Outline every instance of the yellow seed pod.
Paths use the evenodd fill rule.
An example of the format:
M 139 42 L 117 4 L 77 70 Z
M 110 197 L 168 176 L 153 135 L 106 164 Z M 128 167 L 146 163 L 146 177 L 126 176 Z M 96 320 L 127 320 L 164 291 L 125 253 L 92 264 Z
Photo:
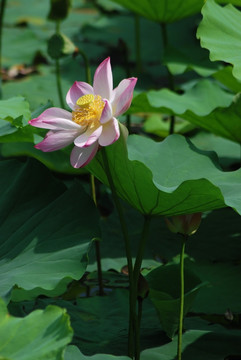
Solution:
M 88 95 L 81 96 L 76 102 L 76 104 L 82 108 L 88 107 L 90 104 L 94 102 L 94 98 L 95 99 L 93 94 L 86 94 Z

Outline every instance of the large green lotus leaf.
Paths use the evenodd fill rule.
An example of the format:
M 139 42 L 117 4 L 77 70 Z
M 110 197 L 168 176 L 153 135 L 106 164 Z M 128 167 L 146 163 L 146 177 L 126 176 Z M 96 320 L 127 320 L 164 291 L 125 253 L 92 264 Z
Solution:
M 202 80 L 188 90 L 182 95 L 177 94 L 166 89 L 164 89 L 157 91 L 150 91 L 139 95 L 133 100 L 133 104 L 129 112 L 155 112 L 173 114 L 181 116 L 184 119 L 207 130 L 212 132 L 217 135 L 221 136 L 236 142 L 241 142 L 240 109 L 241 99 L 240 95 L 235 98 L 230 94 L 221 89 L 218 85 L 207 80 Z
M 130 360 L 130 358 L 125 356 L 115 356 L 107 354 L 98 354 L 91 356 L 86 356 L 79 350 L 77 346 L 71 345 L 70 345 L 66 348 L 64 356 L 64 360 Z
M 30 105 L 30 109 L 35 109 L 39 107 L 40 104 L 46 104 L 50 98 L 53 102 L 54 106 L 60 106 L 57 90 L 56 83 L 56 78 L 53 66 L 49 66 L 43 65 L 38 67 L 38 73 L 34 75 L 24 77 L 24 78 L 14 82 L 6 82 L 3 86 L 3 97 L 6 99 L 12 96 L 12 94 L 20 94 L 26 98 Z M 71 80 L 67 80 L 66 81 L 64 77 L 61 82 L 63 91 L 63 94 L 66 94 L 68 90 L 73 83 Z M 68 60 L 67 58 L 64 62 Z M 62 72 L 62 65 L 61 70 Z M 83 74 L 84 77 L 84 71 Z M 80 76 L 81 79 L 81 73 Z
M 70 164 L 70 155 L 73 145 L 55 152 L 43 152 L 34 148 L 34 144 L 40 142 L 46 134 L 46 130 L 36 128 L 29 125 L 27 121 L 40 115 L 45 110 L 54 105 L 50 102 L 37 108 L 34 113 L 30 114 L 28 102 L 23 99 L 25 98 L 17 97 L 0 101 L 1 108 L 0 109 L 0 117 L 1 117 L 7 120 L 0 120 L 0 154 L 4 157 L 29 156 L 33 157 L 40 161 L 49 168 L 57 172 L 72 174 L 78 174 L 86 171 L 82 169 L 74 169 Z
M 187 0 L 183 1 L 177 0 L 170 1 L 166 0 L 135 0 L 131 1 L 127 0 L 112 0 L 115 2 L 140 15 L 154 21 L 162 23 L 171 23 L 197 13 L 199 13 L 203 5 L 203 0 Z M 235 4 L 240 5 L 239 0 L 218 0 L 223 3 L 230 2 Z
M 188 268 L 195 272 L 202 280 L 208 282 L 207 286 L 202 288 L 195 299 L 192 310 L 197 313 L 216 314 L 224 314 L 229 308 L 234 314 L 241 312 L 240 296 L 241 296 L 240 282 L 241 272 L 241 266 L 230 262 L 215 264 L 207 262 L 194 263 L 190 261 L 186 261 L 186 268 Z M 241 239 L 236 238 L 237 242 Z
M 164 59 L 163 59 L 169 70 L 173 75 L 178 75 L 182 74 L 186 71 L 190 70 L 194 70 L 197 74 L 201 76 L 206 77 L 211 75 L 218 70 L 222 66 L 218 63 L 213 63 L 209 60 L 207 52 L 200 48 L 199 44 L 193 43 L 195 44 L 189 44 L 184 47 L 178 48 L 169 48 L 165 53 Z
M 224 85 L 233 92 L 236 93 L 237 93 L 241 92 L 241 80 L 236 79 L 233 75 L 232 72 L 232 67 L 230 66 L 225 66 L 225 67 L 214 73 L 212 75 L 214 78 Z
M 219 167 L 216 156 L 212 153 L 200 151 L 187 139 L 179 135 L 172 135 L 162 142 L 157 143 L 150 139 L 134 135 L 128 137 L 127 148 L 123 134 L 120 139 L 106 149 L 110 170 L 116 189 L 120 197 L 144 214 L 159 215 L 173 215 L 185 213 L 191 213 L 229 206 L 241 213 L 241 204 L 238 195 L 241 191 L 240 170 L 233 172 L 223 172 Z M 93 174 L 103 182 L 108 185 L 101 150 L 87 167 Z
M 38 108 L 40 104 L 46 104 L 50 100 L 53 106 L 60 107 L 60 105 L 56 81 L 55 67 L 48 65 L 39 65 L 37 68 L 37 73 L 30 76 L 26 76 L 16 81 L 9 81 L 3 84 L 3 98 L 6 99 L 12 97 L 12 94 L 19 94 L 25 98 L 26 98 L 30 105 L 30 109 L 33 111 Z M 73 85 L 74 81 L 86 81 L 85 69 L 79 57 L 74 58 L 70 57 L 67 57 L 60 60 L 61 83 L 64 100 L 69 88 Z M 91 68 L 93 74 L 99 62 Z
M 141 52 L 142 71 L 138 76 L 138 83 L 150 88 L 153 84 L 152 78 L 157 83 L 157 76 L 167 76 L 165 68 L 158 66 L 161 57 L 163 59 L 163 63 L 167 65 L 170 71 L 174 74 L 179 74 L 192 69 L 202 76 L 208 76 L 220 68 L 220 63 L 210 61 L 209 57 L 209 53 L 206 49 L 202 49 L 195 35 L 195 24 L 200 21 L 199 16 L 193 16 L 171 24 L 167 25 L 168 46 L 164 51 L 161 33 L 162 29 L 158 24 L 144 18 L 140 17 L 139 24 L 139 29 L 141 41 Z M 135 51 L 132 51 L 135 40 L 135 32 L 133 32 L 135 25 L 135 17 L 124 14 L 118 14 L 114 16 L 112 15 L 102 16 L 94 22 L 83 28 L 83 35 L 88 39 L 88 43 L 79 42 L 79 46 L 85 50 L 91 60 L 96 61 L 96 57 L 100 57 L 104 56 L 104 47 L 100 47 L 98 53 L 94 49 L 99 44 L 104 44 L 105 48 L 110 46 L 114 48 L 116 54 L 119 53 L 122 58 L 123 52 L 117 44 L 117 38 L 121 38 L 129 49 L 128 56 L 130 62 L 136 62 L 136 56 Z M 119 72 L 114 74 L 114 80 L 117 76 L 116 84 L 118 79 Z M 158 42 L 158 47 L 152 45 Z M 134 76 L 136 70 L 132 70 Z M 125 76 L 124 71 L 122 76 Z
M 208 151 L 212 150 L 216 152 L 218 156 L 220 164 L 224 170 L 229 170 L 236 169 L 240 167 L 240 144 L 221 137 L 215 135 L 209 132 L 204 131 L 200 131 L 190 137 L 190 139 L 194 145 L 200 149 Z
M 20 130 L 25 127 L 27 123 L 31 118 L 31 115 L 28 102 L 22 97 L 14 97 L 7 100 L 0 100 L 0 142 L 2 142 L 6 139 L 10 139 L 15 138 L 17 133 L 21 133 L 24 140 L 34 137 L 28 132 Z
M 127 0 L 112 0 L 118 3 L 130 10 L 153 21 L 164 23 L 170 23 L 199 12 L 203 4 L 203 0 L 189 0 L 183 1 L 175 0 L 171 1 L 165 0 L 135 0 L 131 1 Z
M 14 97 L 7 100 L 0 100 L 0 119 L 5 120 L 3 119 L 10 118 L 13 122 L 13 120 L 18 118 L 21 117 L 19 121 L 21 120 L 23 125 L 26 125 L 28 120 L 30 120 L 31 116 L 31 115 L 28 102 L 22 97 Z
M 32 64 L 34 58 L 38 51 L 45 51 L 46 46 L 44 42 L 33 30 L 27 27 L 19 28 L 5 27 L 3 30 L 3 38 L 2 61 L 3 65 L 7 67 L 20 64 Z M 16 94 L 16 92 L 13 93 Z
M 179 324 L 180 300 L 180 266 L 176 265 L 170 265 L 168 266 L 160 266 L 148 273 L 146 277 L 150 290 L 150 298 L 156 309 L 163 328 L 169 337 L 173 338 L 178 328 Z M 200 279 L 192 272 L 186 269 L 185 274 L 185 284 L 184 307 L 184 317 L 188 311 L 189 311 L 202 284 Z
M 12 121 L 10 117 L 8 120 L 0 120 L 0 143 L 3 144 L 10 144 L 12 151 L 14 151 L 14 147 L 13 143 L 15 142 L 24 143 L 24 142 L 31 143 L 32 146 L 34 146 L 34 142 L 38 142 L 42 140 L 44 136 L 44 131 L 34 129 L 29 125 L 22 126 L 22 122 L 21 117 Z M 38 135 L 38 133 L 42 133 L 42 137 Z
M 35 25 L 40 25 L 46 22 L 46 18 L 49 10 L 49 8 L 45 2 L 40 2 L 36 0 L 32 0 L 32 5 L 30 8 L 27 0 L 21 0 L 21 2 L 14 2 L 14 0 L 9 0 L 6 7 L 5 16 L 4 22 L 9 25 L 14 25 L 18 23 L 26 22 Z
M 144 163 L 151 171 L 153 175 L 153 182 L 159 190 L 169 193 L 173 193 L 174 198 L 180 189 L 180 195 L 181 190 L 190 185 L 188 194 L 186 194 L 189 198 L 185 197 L 184 203 L 187 201 L 190 205 L 192 186 L 197 186 L 197 190 L 202 192 L 193 194 L 194 198 L 198 199 L 199 205 L 212 209 L 212 205 L 220 203 L 217 207 L 221 207 L 220 196 L 217 191 L 218 188 L 221 192 L 226 205 L 232 207 L 240 213 L 241 211 L 241 205 L 237 199 L 237 195 L 241 189 L 241 183 L 239 182 L 240 170 L 229 172 L 224 172 L 221 170 L 215 153 L 202 151 L 194 146 L 189 140 L 179 135 L 174 135 L 169 137 L 161 143 L 157 143 L 147 138 L 135 136 L 130 137 L 129 146 L 129 159 L 133 161 L 138 161 Z M 205 197 L 205 188 L 210 190 L 210 197 L 208 202 L 204 205 L 205 202 L 203 196 Z M 190 206 L 189 212 L 195 212 Z M 179 196 L 174 200 L 182 200 Z M 156 164 L 161 164 L 161 172 L 158 165 Z M 212 192 L 209 184 L 212 183 Z M 171 207 L 171 203 L 169 203 L 169 210 Z M 200 180 L 200 187 L 197 185 Z M 235 194 L 231 189 L 235 190 Z M 218 197 L 214 200 L 215 196 Z
M 241 111 L 241 95 L 237 95 L 237 96 L 231 104 L 231 105 L 225 108 L 221 108 L 221 107 L 214 109 L 211 113 L 206 116 L 200 116 L 193 113 L 189 111 L 182 115 L 183 118 L 189 121 L 194 124 L 199 126 L 215 134 L 236 142 L 241 144 L 241 125 L 240 121 Z
M 212 264 L 225 263 L 237 263 L 239 260 L 239 255 L 241 251 L 241 244 L 239 237 L 241 232 L 240 225 L 240 216 L 230 208 L 224 208 L 206 214 L 197 233 L 193 235 L 187 245 L 187 253 L 198 262 L 203 262 Z M 148 268 L 157 266 L 161 263 L 169 262 L 180 253 L 181 245 L 179 236 L 170 232 L 167 227 L 163 218 L 156 217 L 152 219 L 148 240 L 144 255 L 143 266 Z M 102 266 L 104 270 L 114 269 L 118 271 L 127 264 L 124 245 L 118 216 L 115 211 L 112 215 L 101 220 L 101 226 L 102 240 L 100 244 L 101 248 Z M 142 215 L 126 204 L 124 208 L 130 236 L 131 240 L 133 261 L 136 254 L 143 224 Z M 90 272 L 96 270 L 96 260 L 93 246 L 90 252 L 90 263 L 87 268 Z M 211 279 L 202 277 L 203 282 Z M 114 242 L 115 246 L 111 246 Z
M 200 116 L 205 116 L 207 115 L 216 108 L 221 107 L 228 107 L 231 103 L 234 96 L 220 88 L 220 86 L 208 80 L 204 79 L 199 81 L 192 87 L 183 94 L 178 94 L 168 89 L 162 89 L 157 91 L 151 90 L 146 93 L 138 95 L 133 101 L 132 105 L 131 112 L 142 112 L 147 111 L 158 112 L 181 115 L 188 111 Z M 150 108 L 145 109 L 145 102 L 143 105 L 144 95 Z
M 193 16 L 167 26 L 168 39 L 168 47 L 164 52 L 161 36 L 161 31 L 160 25 L 140 16 L 139 27 L 141 42 L 141 51 L 142 71 L 138 76 L 138 83 L 150 88 L 153 84 L 152 78 L 156 82 L 158 76 L 167 76 L 164 67 L 158 66 L 161 57 L 173 74 L 179 74 L 192 69 L 202 76 L 207 76 L 221 68 L 219 63 L 210 61 L 208 51 L 201 48 L 199 42 L 196 38 L 195 33 L 195 23 L 200 19 Z M 96 62 L 96 57 L 100 57 L 104 56 L 104 49 L 111 46 L 115 49 L 115 53 L 120 53 L 120 57 L 124 56 L 120 46 L 117 46 L 117 38 L 121 38 L 125 43 L 128 49 L 132 49 L 135 42 L 135 34 L 133 30 L 135 26 L 135 17 L 123 14 L 112 16 L 102 16 L 94 22 L 83 28 L 83 35 L 88 39 L 88 43 L 79 42 L 79 46 L 85 49 L 90 59 Z M 121 80 L 121 76 L 126 76 L 123 71 L 115 71 L 116 65 L 113 69 L 116 83 Z M 129 50 L 128 57 L 130 62 L 136 62 L 136 56 L 135 51 Z M 98 44 L 103 44 L 106 46 L 99 49 L 99 55 L 94 49 Z M 158 42 L 158 47 L 152 45 Z M 134 76 L 136 71 L 134 68 L 133 74 Z
M 240 345 L 240 338 L 241 334 L 240 331 L 229 330 L 225 330 L 220 327 L 214 326 L 207 324 L 206 329 L 196 330 L 188 330 L 183 334 L 182 345 L 183 350 L 182 355 L 183 359 L 188 360 L 202 360 L 206 359 L 210 360 L 233 359 L 239 359 L 241 354 Z M 177 335 L 173 341 L 160 347 L 145 350 L 141 354 L 141 360 L 173 360 L 176 358 L 177 350 Z
M 28 121 L 32 118 L 39 116 L 42 112 L 54 105 L 49 101 L 47 104 L 39 106 L 34 113 L 30 114 L 29 104 L 24 98 L 20 97 L 15 97 L 7 100 L 1 100 L 0 102 L 1 108 L 0 113 L 0 117 L 4 120 L 0 120 L 0 143 L 24 142 L 28 142 L 32 143 L 35 141 L 40 141 L 45 134 L 47 130 L 38 129 L 28 125 Z
M 168 120 L 164 117 L 159 114 L 151 114 L 153 115 L 148 116 L 144 123 L 143 127 L 146 133 L 148 133 L 156 135 L 162 138 L 168 137 L 170 129 L 170 124 Z M 189 132 L 196 128 L 196 126 L 185 120 L 178 118 L 175 122 L 175 133 L 182 134 L 184 135 Z
M 26 290 L 22 288 L 15 286 L 14 287 L 11 292 L 11 301 L 12 301 L 16 303 L 24 301 L 32 300 L 36 300 L 36 299 L 39 295 L 40 294 L 44 296 L 51 297 L 59 296 L 60 294 L 64 294 L 66 291 L 66 289 L 70 282 L 70 278 L 63 278 L 57 285 L 54 289 L 47 290 L 47 289 L 36 287 L 31 290 Z
M 22 0 L 16 3 L 14 0 L 9 0 L 7 4 L 5 13 L 5 17 L 4 21 L 6 25 L 10 25 L 12 26 L 20 23 L 28 23 L 28 25 L 42 27 L 42 32 L 51 24 L 54 31 L 54 25 L 47 18 L 50 8 L 50 4 L 46 2 L 40 2 L 37 0 L 32 0 L 30 8 L 28 0 Z M 77 15 L 79 15 L 79 24 L 81 24 L 92 19 L 96 16 L 96 12 L 86 10 L 88 5 L 82 0 L 72 0 L 71 5 L 70 12 L 67 19 L 66 18 L 62 26 L 69 28 L 72 24 L 77 25 Z
M 166 26 L 166 30 L 168 39 L 168 45 L 162 50 L 163 54 L 163 63 L 166 64 L 170 72 L 175 75 L 181 74 L 189 70 L 193 70 L 201 76 L 208 76 L 210 75 L 222 66 L 219 62 L 211 62 L 209 58 L 209 54 L 208 50 L 201 48 L 200 44 L 195 35 L 196 27 L 195 29 L 196 24 L 200 22 L 200 15 L 195 15 Z
M 38 288 L 41 295 L 41 289 L 52 290 L 64 279 L 79 279 L 85 271 L 87 263 L 87 255 L 92 239 L 99 235 L 97 210 L 78 182 L 67 190 L 64 185 L 53 178 L 48 170 L 36 161 L 30 160 L 25 164 L 14 160 L 0 161 L 0 170 L 1 174 L 0 183 L 1 190 L 0 199 L 0 232 L 1 236 L 0 261 L 1 274 L 0 279 L 1 296 L 7 296 L 14 285 L 29 291 Z
M 34 148 L 34 144 L 29 142 L 7 142 L 0 145 L 0 154 L 6 158 L 20 156 L 29 156 L 34 158 L 38 160 L 50 169 L 56 172 L 67 174 L 82 174 L 86 172 L 84 168 L 77 169 L 73 168 L 70 164 L 70 154 L 73 146 L 68 147 L 54 152 L 43 152 Z M 38 142 L 42 140 L 42 138 L 38 138 Z M 18 137 L 22 135 L 18 132 Z M 31 127 L 29 125 L 28 129 Z M 1 143 L 1 137 L 0 140 Z
M 201 46 L 208 49 L 210 52 L 210 59 L 213 61 L 219 60 L 224 61 L 233 65 L 233 74 L 237 79 L 241 79 L 241 64 L 240 43 L 241 21 L 241 12 L 235 8 L 230 4 L 224 7 L 219 6 L 214 0 L 207 0 L 202 8 L 203 19 L 200 24 L 197 32 L 197 36 L 201 41 Z
M 66 346 L 71 340 L 73 335 L 73 331 L 71 328 L 69 318 L 65 310 L 55 306 L 49 306 L 44 310 L 36 310 L 24 318 L 18 318 L 9 315 L 6 306 L 1 299 L 0 304 L 0 359 L 19 360 L 30 360 L 34 359 L 43 360 L 59 360 L 63 359 L 63 352 Z
M 39 65 L 37 68 L 37 73 L 30 76 L 26 76 L 16 81 L 9 81 L 3 84 L 3 98 L 6 99 L 12 97 L 12 94 L 19 94 L 27 99 L 30 105 L 31 110 L 34 111 L 38 108 L 40 104 L 46 104 L 50 100 L 54 106 L 59 107 L 60 105 L 57 88 L 55 70 L 54 66 L 46 65 Z M 74 59 L 70 56 L 60 60 L 61 83 L 64 100 L 65 102 L 65 97 L 69 89 L 76 80 L 80 81 L 85 81 L 85 67 L 80 65 L 79 58 Z
M 122 356 L 126 355 L 127 351 L 128 333 L 128 323 L 129 295 L 127 289 L 109 289 L 105 296 L 95 296 L 79 298 L 72 302 L 68 301 L 50 299 L 39 299 L 37 306 L 41 308 L 45 308 L 47 304 L 55 304 L 61 307 L 66 308 L 71 320 L 71 325 L 74 331 L 74 336 L 72 344 L 77 345 L 83 354 L 87 356 L 93 355 L 101 353 Z M 162 330 L 154 308 L 149 299 L 145 299 L 143 303 L 143 313 L 141 327 L 141 345 L 142 349 L 155 346 L 168 340 L 165 334 Z
M 147 93 L 145 92 L 143 92 L 138 94 L 133 98 L 131 106 L 128 111 L 128 114 L 145 113 L 158 113 L 159 111 L 158 109 L 154 107 L 151 106 L 148 100 Z M 162 111 L 160 111 L 160 112 L 164 112 Z

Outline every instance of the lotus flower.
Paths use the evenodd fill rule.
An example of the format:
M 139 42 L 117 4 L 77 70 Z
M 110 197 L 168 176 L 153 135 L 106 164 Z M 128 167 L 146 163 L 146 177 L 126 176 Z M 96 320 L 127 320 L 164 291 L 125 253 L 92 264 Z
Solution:
M 125 112 L 129 108 L 133 96 L 133 92 L 137 79 L 135 78 L 130 78 L 122 80 L 117 87 L 113 89 L 112 71 L 109 56 L 97 67 L 94 77 L 93 87 L 87 83 L 83 82 L 75 82 L 68 92 L 66 97 L 66 101 L 72 112 L 55 107 L 47 109 L 38 117 L 28 122 L 34 127 L 50 129 L 43 141 L 34 146 L 39 149 L 45 152 L 49 152 L 61 149 L 73 143 L 75 145 L 71 153 L 70 160 L 72 166 L 76 168 L 82 167 L 88 164 L 95 155 L 100 146 L 108 146 L 118 140 L 120 133 L 117 117 Z
M 185 215 L 181 215 L 173 216 L 170 218 L 165 218 L 166 223 L 170 231 L 174 233 L 178 233 L 184 235 L 192 235 L 196 232 L 200 225 L 202 216 L 202 213 L 197 213 Z

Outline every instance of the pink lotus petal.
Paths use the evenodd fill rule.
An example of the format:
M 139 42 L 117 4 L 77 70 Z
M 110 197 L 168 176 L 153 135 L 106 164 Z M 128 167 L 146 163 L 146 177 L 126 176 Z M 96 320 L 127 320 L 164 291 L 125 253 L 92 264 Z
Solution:
M 122 114 L 126 111 L 127 111 L 130 106 L 132 99 L 133 95 L 133 91 L 137 81 L 137 78 L 128 78 L 130 79 L 125 79 L 120 82 L 118 86 L 114 91 L 114 98 L 112 102 L 112 106 L 114 114 L 116 117 Z
M 102 146 L 107 146 L 113 143 L 118 139 L 120 135 L 119 124 L 117 119 L 113 118 L 113 121 L 110 121 L 104 125 L 103 124 L 103 129 L 102 133 L 99 138 L 99 144 Z
M 74 144 L 78 147 L 88 147 L 92 145 L 93 143 L 97 141 L 100 136 L 102 132 L 102 126 L 99 126 L 95 131 L 88 129 L 83 133 L 75 139 Z
M 78 132 L 74 131 L 68 131 L 68 132 L 61 130 L 63 131 L 49 131 L 43 141 L 34 146 L 36 148 L 43 151 L 44 152 L 50 152 L 58 150 L 72 144 L 76 136 L 78 136 Z
M 93 86 L 95 95 L 99 95 L 103 98 L 110 99 L 112 94 L 113 88 L 113 84 L 112 71 L 110 63 L 110 59 L 109 57 L 103 61 L 98 67 L 95 72 Z
M 75 145 L 72 151 L 70 160 L 73 167 L 78 168 L 84 166 L 89 163 L 96 153 L 99 146 L 107 146 L 113 143 L 120 137 L 120 125 L 113 115 L 118 116 L 128 109 L 132 100 L 133 92 L 137 79 L 133 78 L 123 80 L 114 91 L 113 84 L 112 71 L 109 56 L 97 67 L 94 77 L 93 87 L 85 82 L 75 82 L 66 95 L 66 101 L 71 110 L 75 111 L 77 106 L 76 103 L 78 99 L 85 95 L 91 94 L 100 96 L 105 103 L 98 125 L 94 122 L 86 126 L 82 126 L 73 121 L 73 116 L 71 112 L 58 108 L 51 108 L 46 110 L 38 117 L 28 122 L 33 126 L 50 130 L 42 141 L 34 147 L 45 152 L 58 150 L 74 142 Z M 86 115 L 86 120 L 91 118 L 92 105 L 97 107 L 95 109 L 98 113 L 99 107 L 98 98 L 96 97 L 96 102 L 89 104 L 85 107 Z
M 97 141 L 88 147 L 82 148 L 75 146 L 72 151 L 71 153 L 70 160 L 71 164 L 74 168 L 78 168 L 82 167 L 86 165 L 92 160 L 95 155 L 97 151 L 99 146 Z
M 108 100 L 104 100 L 105 104 L 105 106 L 102 112 L 101 118 L 100 119 L 100 123 L 103 124 L 107 122 L 112 119 L 112 108 Z
M 89 94 L 93 94 L 93 87 L 87 83 L 85 82 L 79 82 L 75 81 L 73 85 L 69 90 L 66 96 L 66 102 L 71 109 L 74 110 L 76 106 L 76 102 L 81 96 Z
M 29 121 L 29 124 L 36 127 L 40 128 L 44 128 L 52 130 L 81 130 L 81 126 L 72 121 L 72 114 L 69 112 L 65 110 L 58 108 L 53 108 L 55 107 L 45 110 L 39 117 Z

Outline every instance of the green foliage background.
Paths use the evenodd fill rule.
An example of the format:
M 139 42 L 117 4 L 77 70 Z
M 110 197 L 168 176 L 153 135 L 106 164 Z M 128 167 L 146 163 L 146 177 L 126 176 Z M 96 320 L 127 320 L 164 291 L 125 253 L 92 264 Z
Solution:
M 115 86 L 124 78 L 131 76 L 139 77 L 132 104 L 128 112 L 135 135 L 130 135 L 126 144 L 123 138 L 106 149 L 115 185 L 123 205 L 131 240 L 133 260 L 136 255 L 144 215 L 153 215 L 150 232 L 142 266 L 142 273 L 150 283 L 150 296 L 144 300 L 141 330 L 142 360 L 174 360 L 176 353 L 177 306 L 179 302 L 177 277 L 180 247 L 180 239 L 166 228 L 163 217 L 203 211 L 203 218 L 200 228 L 187 244 L 185 264 L 187 270 L 185 296 L 187 306 L 183 342 L 183 359 L 240 360 L 241 312 L 240 264 L 241 232 L 240 218 L 241 208 L 240 152 L 241 133 L 240 112 L 240 33 L 241 13 L 239 0 L 231 1 L 197 0 L 193 1 L 141 0 L 95 1 L 73 0 L 70 8 L 59 14 L 61 31 L 88 57 L 93 75 L 98 64 L 107 56 L 111 57 Z M 0 270 L 0 358 L 8 360 L 46 359 L 85 360 L 127 360 L 126 351 L 128 324 L 128 280 L 122 269 L 126 264 L 125 251 L 119 222 L 108 186 L 101 151 L 85 169 L 73 169 L 68 162 L 71 146 L 54 153 L 42 153 L 33 146 L 44 138 L 46 131 L 28 126 L 29 121 L 51 106 L 60 106 L 56 85 L 54 60 L 49 56 L 47 42 L 54 33 L 56 25 L 50 11 L 50 1 L 19 1 L 7 0 L 2 37 L 2 99 L 0 105 Z M 70 45 L 59 62 L 64 95 L 75 80 L 86 81 L 84 62 L 80 54 L 68 54 L 74 49 Z M 100 240 L 104 283 L 106 296 L 99 297 L 95 255 L 93 243 L 95 239 Z M 96 210 L 90 195 L 88 171 L 92 172 L 103 184 L 97 183 L 99 211 Z M 175 116 L 174 135 L 168 136 L 171 116 Z M 125 124 L 126 116 L 121 116 L 120 121 Z

